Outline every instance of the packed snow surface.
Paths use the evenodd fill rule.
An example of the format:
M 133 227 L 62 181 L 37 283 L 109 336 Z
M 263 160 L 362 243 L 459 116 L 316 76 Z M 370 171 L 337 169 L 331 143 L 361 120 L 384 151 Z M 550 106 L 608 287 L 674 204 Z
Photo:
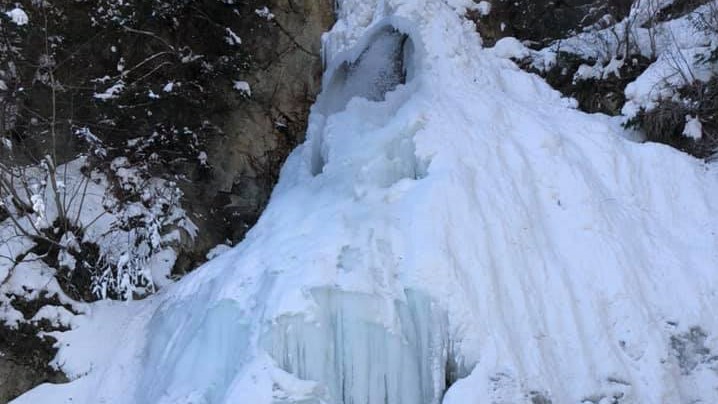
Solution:
M 59 366 L 76 378 L 66 385 L 43 385 L 18 398 L 17 403 L 409 403 L 634 403 L 718 402 L 718 247 L 718 179 L 715 168 L 666 146 L 630 142 L 614 119 L 577 111 L 539 78 L 521 71 L 501 53 L 483 49 L 472 24 L 462 19 L 467 0 L 340 0 L 337 24 L 324 38 L 327 64 L 324 89 L 312 111 L 306 142 L 288 158 L 267 210 L 244 242 L 145 302 L 95 306 L 94 321 L 60 336 Z M 81 355 L 87 344 L 97 345 L 97 356 Z

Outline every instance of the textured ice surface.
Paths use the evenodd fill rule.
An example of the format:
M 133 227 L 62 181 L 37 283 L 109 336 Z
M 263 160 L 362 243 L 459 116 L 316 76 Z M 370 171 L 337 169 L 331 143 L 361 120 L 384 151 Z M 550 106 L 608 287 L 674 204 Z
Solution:
M 113 343 L 119 348 L 83 376 L 64 386 L 42 385 L 17 402 L 129 403 L 133 402 L 226 403 L 446 403 L 647 403 L 718 402 L 718 375 L 714 353 L 718 351 L 718 176 L 714 167 L 662 145 L 630 143 L 621 128 L 605 116 L 582 114 L 538 77 L 520 71 L 514 63 L 482 48 L 474 26 L 461 18 L 469 0 L 342 0 L 336 26 L 324 37 L 328 62 L 324 89 L 311 113 L 306 142 L 289 157 L 266 210 L 245 241 L 146 302 Z M 60 353 L 69 359 L 72 350 L 61 345 Z
M 331 78 L 324 92 L 324 114 L 329 115 L 343 109 L 351 98 L 358 97 L 373 101 L 383 101 L 387 92 L 394 90 L 400 84 L 404 84 L 406 77 L 406 71 L 404 65 L 405 47 L 411 43 L 408 36 L 388 26 L 368 37 L 369 41 L 355 58 L 346 55 L 350 58 L 342 62 L 339 66 L 330 68 Z
M 145 349 L 143 364 L 143 375 L 136 396 L 136 403 L 170 403 L 198 401 L 212 403 L 224 401 L 227 388 L 243 365 L 248 352 L 249 328 L 235 302 L 231 300 L 222 300 L 207 308 L 199 304 L 203 295 L 198 295 L 195 304 L 169 307 L 156 313 L 149 325 L 152 335 Z M 192 310 L 192 307 L 202 307 L 201 311 Z
M 281 368 L 303 379 L 321 381 L 327 388 L 324 398 L 329 402 L 354 403 L 438 403 L 445 389 L 446 375 L 449 354 L 447 315 L 434 305 L 426 295 L 410 291 L 406 292 L 407 302 L 386 302 L 370 294 L 349 292 L 322 287 L 311 292 L 319 310 L 311 322 L 301 315 L 282 316 L 278 319 L 265 339 L 265 348 Z M 380 320 L 391 311 L 389 327 Z

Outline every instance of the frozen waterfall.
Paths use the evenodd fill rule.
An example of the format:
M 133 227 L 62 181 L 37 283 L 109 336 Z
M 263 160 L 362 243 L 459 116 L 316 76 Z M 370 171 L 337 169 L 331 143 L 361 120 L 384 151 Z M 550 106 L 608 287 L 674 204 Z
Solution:
M 447 314 L 425 293 L 409 289 L 404 290 L 396 297 L 327 286 L 304 289 L 314 308 L 304 313 L 290 313 L 277 316 L 258 330 L 253 342 L 250 337 L 250 327 L 240 307 L 228 299 L 219 300 L 198 312 L 185 312 L 186 308 L 199 306 L 209 295 L 192 304 L 175 304 L 156 313 L 150 323 L 151 333 L 144 357 L 145 376 L 136 398 L 138 402 L 176 402 L 195 396 L 210 402 L 231 401 L 231 383 L 243 370 L 257 348 L 267 353 L 271 362 L 292 377 L 319 383 L 300 402 L 428 404 L 439 403 L 448 383 L 468 373 L 459 365 L 450 346 Z M 309 141 L 317 143 L 314 174 L 319 175 L 331 158 L 331 153 L 322 154 L 322 143 L 335 125 L 355 125 L 340 116 L 350 102 L 370 103 L 386 112 L 372 115 L 374 119 L 391 117 L 412 92 L 410 83 L 414 73 L 414 44 L 409 35 L 399 30 L 388 20 L 379 23 L 354 47 L 341 53 L 327 70 L 324 90 L 317 102 L 314 122 L 321 121 L 323 125 L 314 126 L 308 135 Z M 388 156 L 372 168 L 378 176 L 371 181 L 386 187 L 403 178 L 415 178 L 418 168 L 410 133 L 388 131 L 382 136 L 377 136 L 373 150 L 384 150 Z M 383 271 L 381 264 L 375 268 L 364 267 L 361 251 L 348 246 L 343 250 L 337 270 L 350 272 Z M 298 402 L 289 391 L 273 395 L 276 402 Z M 347 128 L 343 136 L 362 135 Z M 254 298 L 265 300 L 271 296 L 261 293 Z M 258 301 L 254 311 L 261 310 L 265 302 Z M 169 369 L 160 374 L 154 369 Z

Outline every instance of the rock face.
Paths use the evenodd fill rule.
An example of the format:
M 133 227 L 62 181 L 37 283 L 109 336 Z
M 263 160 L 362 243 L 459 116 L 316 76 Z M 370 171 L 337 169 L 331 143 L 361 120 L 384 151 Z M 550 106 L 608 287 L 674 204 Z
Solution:
M 303 139 L 309 108 L 320 88 L 322 68 L 320 38 L 333 22 L 333 2 L 329 0 L 274 0 L 266 4 L 270 12 L 265 23 L 258 26 L 247 25 L 251 29 L 238 35 L 249 40 L 244 42 L 246 49 L 253 57 L 252 66 L 245 79 L 251 88 L 251 96 L 228 114 L 220 118 L 223 135 L 209 139 L 208 151 L 213 172 L 208 180 L 185 184 L 186 208 L 194 214 L 193 220 L 199 227 L 198 238 L 192 250 L 201 254 L 209 248 L 228 239 L 233 242 L 240 240 L 258 217 L 269 197 L 282 163 L 291 150 Z M 189 270 L 193 267 L 190 254 L 184 262 L 179 261 L 176 270 Z

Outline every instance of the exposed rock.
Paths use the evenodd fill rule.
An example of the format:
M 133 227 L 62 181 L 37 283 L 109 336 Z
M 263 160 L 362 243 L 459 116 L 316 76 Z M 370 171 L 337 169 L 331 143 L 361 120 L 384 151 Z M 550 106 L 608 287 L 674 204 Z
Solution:
M 238 34 L 249 39 L 244 45 L 253 57 L 253 63 L 245 80 L 251 88 L 251 97 L 243 101 L 227 115 L 219 117 L 223 134 L 209 139 L 208 154 L 211 158 L 212 172 L 208 180 L 182 184 L 186 195 L 185 206 L 194 215 L 193 219 L 200 229 L 198 239 L 186 254 L 181 255 L 175 271 L 191 270 L 196 261 L 202 261 L 208 249 L 228 239 L 233 242 L 239 241 L 258 218 L 269 197 L 283 161 L 295 146 L 303 140 L 309 109 L 320 88 L 322 70 L 320 37 L 330 26 L 333 20 L 333 2 L 329 0 L 275 0 L 268 3 L 252 2 L 250 6 L 260 10 L 265 3 L 274 16 L 257 26 L 256 19 L 262 17 L 258 15 L 244 16 L 253 19 L 254 24 L 245 24 L 250 30 Z

